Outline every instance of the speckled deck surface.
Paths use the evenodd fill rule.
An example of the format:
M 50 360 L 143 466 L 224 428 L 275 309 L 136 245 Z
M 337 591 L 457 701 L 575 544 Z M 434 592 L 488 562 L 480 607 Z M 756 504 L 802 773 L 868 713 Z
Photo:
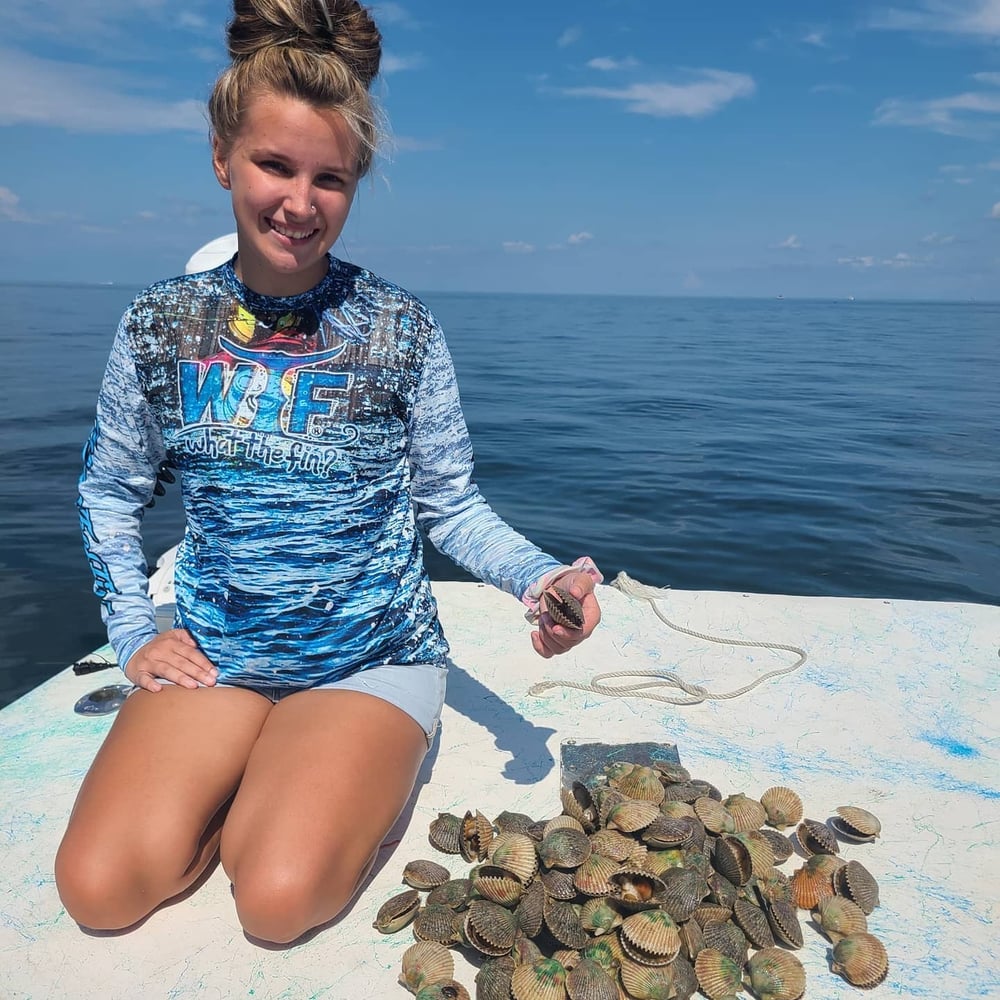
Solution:
M 346 914 L 302 945 L 267 951 L 248 942 L 237 923 L 225 875 L 217 868 L 195 894 L 162 909 L 130 933 L 99 936 L 82 932 L 64 912 L 54 889 L 51 861 L 80 781 L 110 723 L 107 718 L 82 718 L 71 711 L 77 697 L 114 679 L 109 672 L 77 678 L 67 670 L 0 713 L 0 994 L 5 1000 L 247 998 L 258 1000 L 408 996 L 396 982 L 401 954 L 412 941 L 409 930 L 384 938 L 370 927 L 379 904 L 399 890 L 404 862 L 430 856 L 464 876 L 469 865 L 431 850 L 426 840 L 427 826 L 439 811 L 478 808 L 491 817 L 506 808 L 544 817 L 558 812 L 558 745 L 564 738 L 673 741 L 691 772 L 729 791 L 758 795 L 773 784 L 789 784 L 801 793 L 809 816 L 824 819 L 840 804 L 863 805 L 881 816 L 884 836 L 875 844 L 844 847 L 844 856 L 861 860 L 880 881 L 882 902 L 868 922 L 889 948 L 890 974 L 871 996 L 946 998 L 1000 997 L 1000 881 L 997 864 L 1000 829 L 1000 608 L 976 605 L 670 591 L 660 605 L 671 620 L 704 633 L 803 645 L 810 657 L 801 669 L 733 700 L 678 707 L 556 688 L 543 698 L 527 695 L 532 682 L 563 677 L 586 680 L 599 671 L 662 666 L 714 691 L 730 690 L 794 659 L 790 654 L 717 645 L 672 632 L 654 616 L 647 602 L 601 587 L 604 623 L 583 649 L 557 660 L 543 661 L 531 651 L 520 607 L 508 597 L 476 584 L 435 585 L 454 660 L 440 734 L 426 760 L 411 801 L 382 850 L 368 885 Z M 807 997 L 834 1000 L 862 995 L 829 971 L 829 944 L 804 920 Z M 474 968 L 458 955 L 458 977 L 472 991 Z

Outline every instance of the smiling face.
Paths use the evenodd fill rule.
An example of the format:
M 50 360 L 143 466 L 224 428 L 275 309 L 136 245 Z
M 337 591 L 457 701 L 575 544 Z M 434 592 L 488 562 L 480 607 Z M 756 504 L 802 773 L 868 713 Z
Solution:
M 327 254 L 339 236 L 346 221 L 357 186 L 358 142 L 340 115 L 334 110 L 320 110 L 295 98 L 264 93 L 251 100 L 235 140 L 228 149 L 216 140 L 213 149 L 213 166 L 220 184 L 231 192 L 238 237 L 237 274 L 244 283 L 258 293 L 275 296 L 293 296 L 314 287 L 327 274 Z

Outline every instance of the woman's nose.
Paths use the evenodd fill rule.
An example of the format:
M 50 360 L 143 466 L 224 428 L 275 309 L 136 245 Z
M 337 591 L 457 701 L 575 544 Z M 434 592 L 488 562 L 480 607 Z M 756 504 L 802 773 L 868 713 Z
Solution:
M 314 210 L 311 187 L 308 183 L 297 183 L 292 185 L 290 189 L 286 194 L 286 210 L 298 218 L 305 218 L 314 214 Z

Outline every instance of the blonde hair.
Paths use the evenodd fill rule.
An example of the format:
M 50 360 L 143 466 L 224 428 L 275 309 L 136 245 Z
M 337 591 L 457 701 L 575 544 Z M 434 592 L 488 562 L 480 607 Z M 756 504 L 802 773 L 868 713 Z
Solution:
M 380 67 L 381 35 L 369 12 L 356 0 L 233 0 L 233 18 L 226 29 L 231 65 L 218 77 L 208 105 L 214 139 L 225 149 L 230 149 L 238 134 L 251 99 L 264 93 L 297 98 L 321 110 L 337 110 L 358 140 L 358 177 L 369 172 L 382 130 L 382 116 L 368 90 Z

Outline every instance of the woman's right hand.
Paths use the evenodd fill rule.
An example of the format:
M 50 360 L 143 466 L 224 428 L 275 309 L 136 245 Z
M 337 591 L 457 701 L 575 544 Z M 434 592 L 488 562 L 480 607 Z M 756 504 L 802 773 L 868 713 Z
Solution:
M 178 686 L 194 689 L 200 685 L 213 686 L 219 673 L 217 669 L 200 650 L 188 631 L 184 629 L 173 629 L 161 633 L 137 650 L 128 661 L 124 673 L 133 684 L 151 692 L 159 692 L 163 686 L 156 678 L 169 681 Z

